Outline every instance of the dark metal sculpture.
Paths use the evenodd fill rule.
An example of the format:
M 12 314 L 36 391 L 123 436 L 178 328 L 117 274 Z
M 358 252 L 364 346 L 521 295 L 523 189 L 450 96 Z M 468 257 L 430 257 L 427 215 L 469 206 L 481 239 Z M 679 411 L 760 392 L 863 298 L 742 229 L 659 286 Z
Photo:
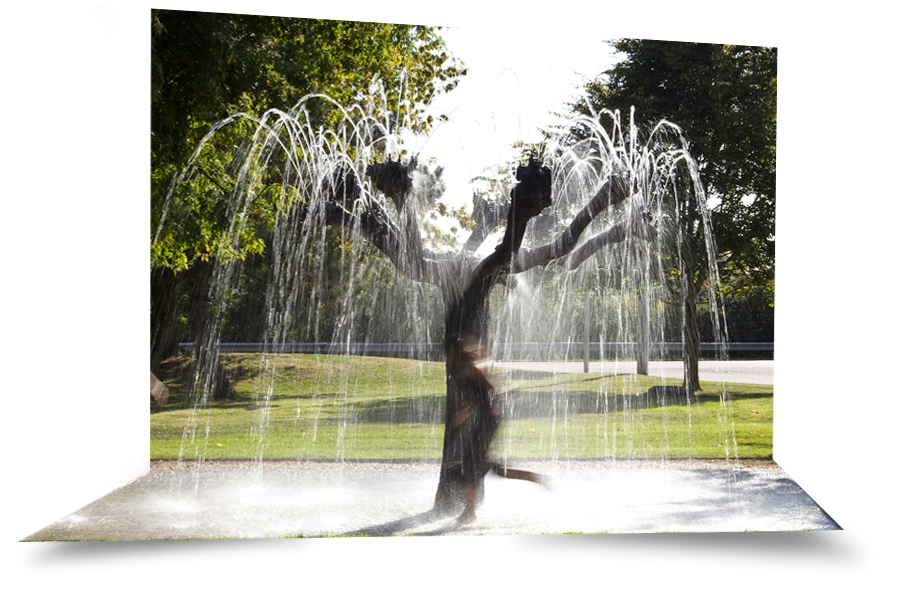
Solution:
M 393 202 L 401 218 L 398 224 L 373 198 L 363 204 L 368 208 L 356 215 L 342 206 L 344 198 L 367 193 L 351 174 L 338 173 L 334 179 L 333 200 L 326 205 L 326 222 L 357 229 L 407 277 L 440 287 L 446 309 L 444 342 L 447 390 L 442 466 L 434 506 L 436 515 L 461 511 L 460 520 L 471 521 L 486 472 L 541 483 L 543 478 L 531 472 L 509 469 L 489 459 L 490 446 L 500 422 L 498 393 L 485 369 L 490 289 L 510 275 L 553 263 L 573 268 L 602 247 L 624 240 L 629 230 L 646 237 L 656 234 L 646 213 L 617 224 L 578 246 L 579 238 L 591 222 L 604 210 L 627 199 L 631 193 L 626 182 L 615 175 L 605 182 L 557 239 L 542 247 L 522 248 L 527 223 L 551 205 L 552 173 L 540 160 L 533 158 L 515 171 L 518 183 L 511 192 L 505 215 L 506 227 L 502 241 L 483 259 L 472 254 L 497 225 L 498 204 L 475 204 L 478 225 L 459 253 L 436 253 L 423 248 L 416 214 L 407 202 L 415 162 L 390 161 L 369 166 L 365 172 L 373 187 Z

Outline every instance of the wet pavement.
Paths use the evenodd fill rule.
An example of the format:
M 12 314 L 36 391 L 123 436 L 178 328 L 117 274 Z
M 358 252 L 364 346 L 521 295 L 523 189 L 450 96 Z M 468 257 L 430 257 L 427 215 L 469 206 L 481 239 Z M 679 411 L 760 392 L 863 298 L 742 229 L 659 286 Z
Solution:
M 485 499 L 473 524 L 458 525 L 453 518 L 436 518 L 430 513 L 438 478 L 437 463 L 267 463 L 261 467 L 250 463 L 208 461 L 201 467 L 160 463 L 145 475 L 27 538 L 27 541 L 129 540 L 421 535 L 491 535 L 593 533 L 714 532 L 826 530 L 841 529 L 781 468 L 771 461 L 684 461 L 575 461 L 510 465 L 534 469 L 552 477 L 550 488 L 488 475 L 485 484 Z
M 577 460 L 564 462 L 544 461 L 509 466 L 532 469 L 552 477 L 551 489 L 488 475 L 484 500 L 475 523 L 459 526 L 453 518 L 437 518 L 430 512 L 438 479 L 437 463 L 347 462 L 343 463 L 271 461 L 261 464 L 242 461 L 209 461 L 179 465 L 172 461 L 157 461 L 147 474 L 26 538 L 30 541 L 69 540 L 123 540 L 353 536 L 602 533 L 781 531 L 840 529 L 838 525 L 773 461 L 708 461 L 698 460 L 640 461 Z M 700 381 L 773 384 L 774 361 L 701 361 Z M 583 362 L 497 363 L 500 368 L 554 372 L 583 372 Z M 650 375 L 680 380 L 683 366 L 680 361 L 650 361 Z M 626 362 L 590 362 L 590 373 L 635 373 L 636 363 Z

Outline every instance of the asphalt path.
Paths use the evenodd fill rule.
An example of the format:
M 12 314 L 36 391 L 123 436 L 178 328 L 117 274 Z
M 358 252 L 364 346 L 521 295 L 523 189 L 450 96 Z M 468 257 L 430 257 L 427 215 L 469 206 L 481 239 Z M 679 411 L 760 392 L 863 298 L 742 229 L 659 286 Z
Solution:
M 699 365 L 699 381 L 761 384 L 766 385 L 774 385 L 774 360 L 734 361 L 701 361 Z M 567 362 L 496 362 L 494 366 L 501 369 L 565 373 L 573 373 L 584 372 L 584 361 L 571 361 Z M 650 361 L 647 375 L 683 381 L 683 363 L 679 361 Z M 589 373 L 612 374 L 635 374 L 638 368 L 635 361 L 607 362 L 589 362 Z

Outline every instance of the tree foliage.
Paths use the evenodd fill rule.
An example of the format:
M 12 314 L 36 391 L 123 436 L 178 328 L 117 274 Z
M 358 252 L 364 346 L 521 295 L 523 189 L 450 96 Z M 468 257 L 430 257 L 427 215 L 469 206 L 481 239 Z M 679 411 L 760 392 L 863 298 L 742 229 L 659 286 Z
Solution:
M 345 118 L 338 106 L 378 103 L 392 107 L 385 126 L 426 132 L 432 124 L 424 109 L 433 95 L 450 90 L 466 72 L 462 63 L 450 54 L 436 27 L 163 10 L 151 11 L 151 238 L 153 358 L 158 359 L 173 353 L 176 343 L 191 335 L 196 344 L 208 314 L 209 279 L 213 262 L 238 261 L 246 266 L 242 275 L 252 284 L 259 272 L 266 271 L 273 224 L 293 204 L 306 202 L 296 191 L 283 187 L 281 172 L 263 156 L 256 162 L 246 160 L 258 122 L 273 110 L 288 113 L 302 101 L 308 129 L 328 128 Z M 247 203 L 236 211 L 232 199 L 245 192 L 236 188 L 249 185 L 253 187 Z M 254 309 L 236 297 L 236 309 Z M 241 172 L 251 163 L 258 172 Z M 233 229 L 240 239 L 227 239 Z
M 305 102 L 311 124 L 327 127 L 342 117 L 334 106 L 366 101 L 367 95 L 384 92 L 387 104 L 397 108 L 391 115 L 415 131 L 429 128 L 432 117 L 424 117 L 424 107 L 433 95 L 453 88 L 466 69 L 449 53 L 436 28 L 406 25 L 160 10 L 152 10 L 151 94 L 153 235 L 160 220 L 169 184 L 213 125 L 238 111 L 257 117 L 269 109 L 290 110 L 304 95 L 321 94 L 332 99 Z M 193 223 L 166 219 L 175 226 L 159 233 L 154 243 L 153 264 L 180 270 L 197 260 L 207 260 L 216 249 L 211 245 L 227 225 L 223 218 L 221 197 L 228 193 L 233 175 L 228 169 L 242 157 L 238 140 L 247 138 L 246 124 L 233 121 L 195 163 L 205 176 L 193 179 Z M 270 198 L 261 198 L 248 218 L 258 219 L 263 230 L 272 219 L 265 207 L 273 205 L 278 189 L 269 189 Z M 245 241 L 248 253 L 260 253 L 264 246 L 259 236 Z M 378 79 L 383 83 L 376 93 L 370 84 Z
M 585 97 L 570 106 L 575 114 L 587 114 L 596 107 L 617 109 L 626 115 L 633 106 L 643 125 L 651 125 L 662 119 L 669 120 L 682 128 L 710 198 L 718 202 L 713 213 L 713 225 L 723 267 L 739 272 L 745 280 L 759 285 L 774 275 L 774 254 L 777 52 L 775 48 L 676 42 L 634 39 L 622 39 L 611 43 L 623 56 L 615 66 L 585 85 Z
M 777 51 L 773 48 L 674 42 L 637 39 L 621 39 L 611 43 L 623 58 L 613 67 L 585 85 L 584 96 L 569 107 L 574 115 L 598 115 L 602 107 L 641 119 L 631 125 L 641 131 L 652 131 L 657 122 L 668 121 L 680 127 L 688 150 L 695 161 L 705 198 L 684 193 L 692 187 L 693 173 L 682 164 L 671 195 L 681 197 L 671 204 L 671 220 L 677 235 L 668 252 L 666 280 L 678 290 L 683 312 L 685 386 L 689 391 L 699 389 L 698 361 L 701 332 L 698 322 L 697 298 L 705 290 L 714 308 L 718 302 L 711 272 L 726 273 L 728 286 L 744 285 L 761 286 L 774 279 L 775 149 L 776 124 Z M 713 316 L 713 330 L 719 331 L 719 316 Z M 584 136 L 577 126 L 570 133 L 576 138 Z M 707 213 L 706 199 L 711 199 L 715 209 Z M 707 229 L 707 223 L 712 224 L 715 240 Z

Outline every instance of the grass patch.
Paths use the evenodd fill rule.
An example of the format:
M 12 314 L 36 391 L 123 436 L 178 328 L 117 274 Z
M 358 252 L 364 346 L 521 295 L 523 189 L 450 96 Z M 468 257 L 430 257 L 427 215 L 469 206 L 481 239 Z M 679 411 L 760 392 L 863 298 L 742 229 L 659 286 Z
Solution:
M 282 355 L 228 354 L 222 359 L 241 398 L 197 403 L 190 398 L 190 363 L 174 360 L 163 365 L 162 376 L 172 391 L 167 406 L 151 413 L 151 458 L 414 459 L 440 458 L 443 435 L 445 385 L 443 364 L 390 358 L 311 355 Z M 760 385 L 703 383 L 704 390 L 689 403 L 685 399 L 654 400 L 645 393 L 650 387 L 664 384 L 662 379 L 638 375 L 558 374 L 513 370 L 500 381 L 512 390 L 505 403 L 506 417 L 495 441 L 495 454 L 510 458 L 768 457 L 772 456 L 772 387 Z M 260 377 L 260 373 L 274 373 L 274 377 Z

